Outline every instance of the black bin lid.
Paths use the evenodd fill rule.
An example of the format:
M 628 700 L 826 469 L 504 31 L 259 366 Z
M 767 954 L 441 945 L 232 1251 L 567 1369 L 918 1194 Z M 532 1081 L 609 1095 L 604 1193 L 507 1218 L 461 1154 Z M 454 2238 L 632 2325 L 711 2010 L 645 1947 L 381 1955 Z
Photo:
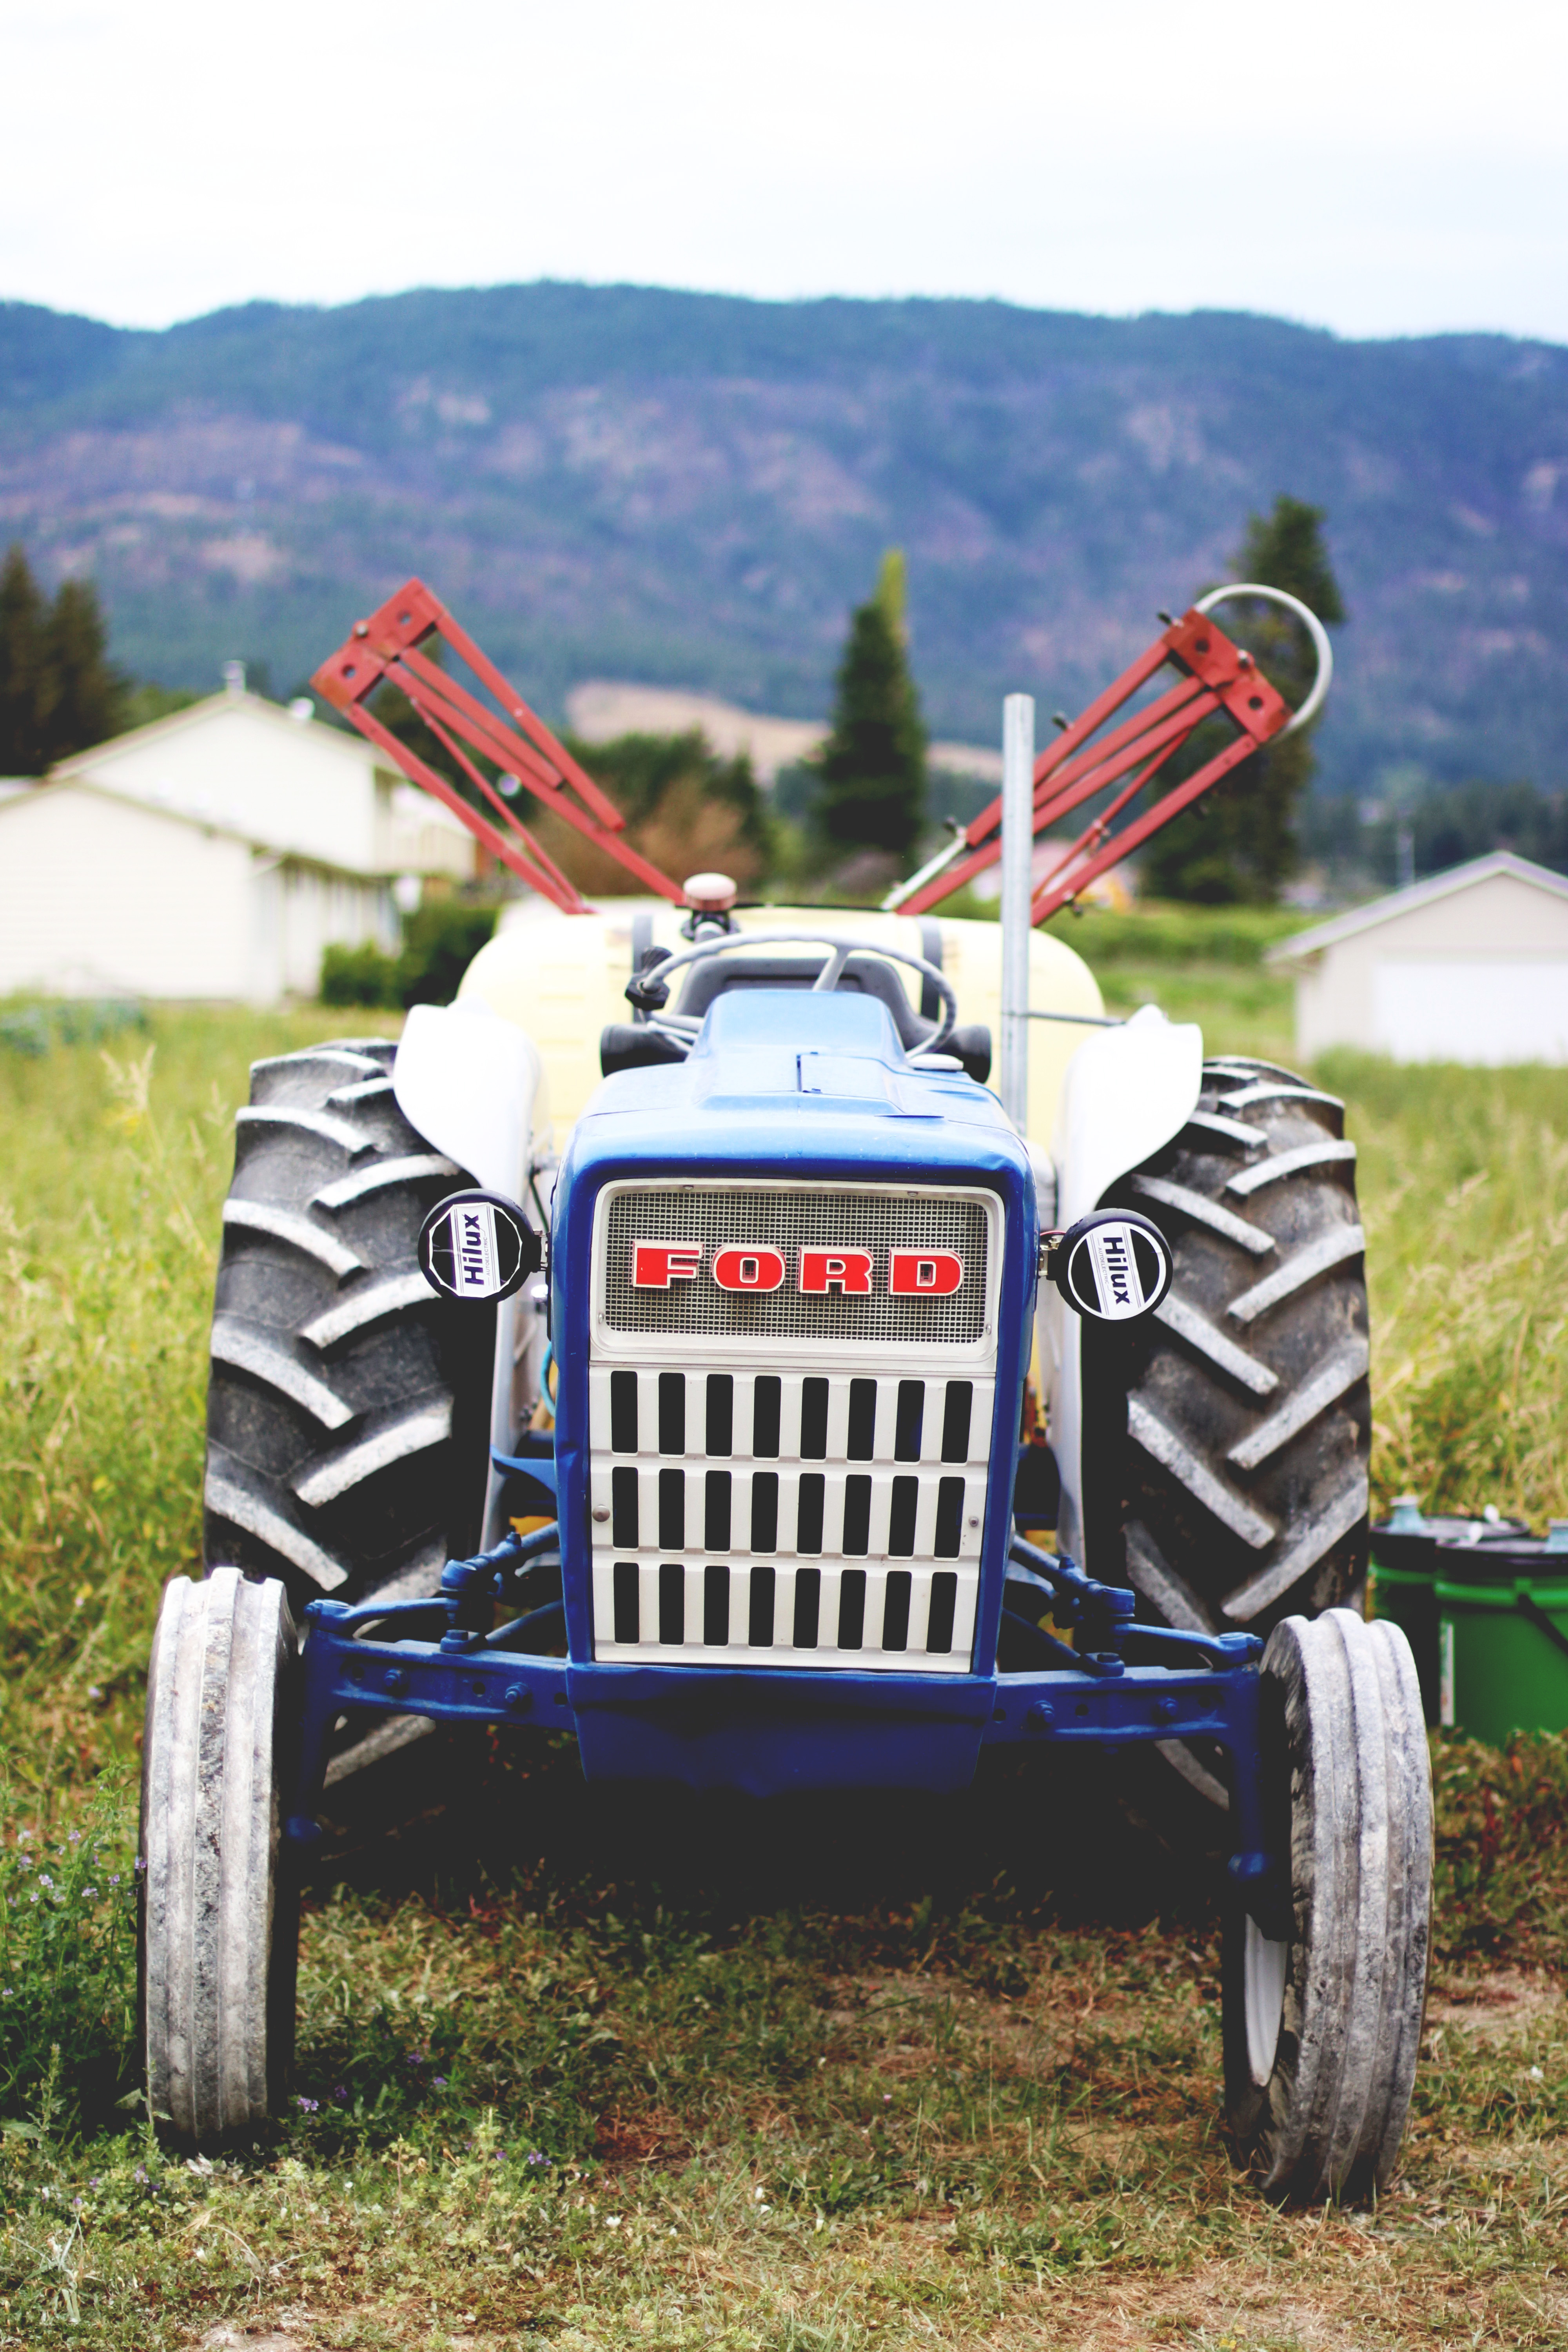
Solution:
M 1479 1516 L 1472 1517 L 1455 1516 L 1424 1517 L 1419 1528 L 1396 1528 L 1391 1521 L 1375 1522 L 1370 1530 L 1375 1564 L 1392 1569 L 1434 1573 L 1438 1548 L 1489 1551 L 1495 1546 L 1530 1539 L 1527 1522 L 1507 1518 L 1488 1519 Z
M 1436 1549 L 1434 1561 L 1435 1572 L 1446 1581 L 1507 1584 L 1526 1578 L 1543 1583 L 1555 1581 L 1568 1584 L 1568 1548 L 1526 1535 L 1477 1545 L 1444 1541 Z

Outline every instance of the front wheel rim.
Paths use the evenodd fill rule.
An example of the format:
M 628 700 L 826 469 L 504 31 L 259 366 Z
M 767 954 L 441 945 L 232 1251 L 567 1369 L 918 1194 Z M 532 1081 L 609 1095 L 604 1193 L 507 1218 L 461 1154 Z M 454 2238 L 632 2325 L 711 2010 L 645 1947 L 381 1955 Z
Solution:
M 1289 1949 L 1288 1943 L 1267 1938 L 1249 1914 L 1246 1921 L 1244 1964 L 1244 2005 L 1248 2065 L 1254 2084 L 1260 2088 L 1266 2086 L 1272 2075 L 1282 2021 Z

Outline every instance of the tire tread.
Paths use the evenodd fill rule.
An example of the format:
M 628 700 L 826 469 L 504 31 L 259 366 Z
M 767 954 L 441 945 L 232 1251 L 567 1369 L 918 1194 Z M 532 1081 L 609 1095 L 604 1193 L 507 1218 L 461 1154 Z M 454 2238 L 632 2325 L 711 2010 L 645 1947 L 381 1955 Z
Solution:
M 1085 1527 L 1090 1572 L 1118 1581 L 1129 1528 L 1214 1619 L 1261 1633 L 1294 1612 L 1311 1616 L 1343 1601 L 1365 1574 L 1371 1420 L 1363 1234 L 1355 1203 L 1353 1155 L 1342 1139 L 1342 1105 L 1289 1071 L 1237 1056 L 1208 1060 L 1193 1117 L 1171 1143 L 1107 1195 L 1107 1205 L 1135 1206 L 1160 1224 L 1171 1243 L 1176 1269 L 1167 1307 L 1124 1339 L 1085 1334 L 1086 1427 L 1105 1425 L 1108 1441 L 1086 1451 Z M 1115 1442 L 1120 1398 L 1126 1397 L 1126 1439 Z
M 324 1591 L 359 1600 L 391 1581 L 434 1545 L 459 1552 L 477 1541 L 487 1474 L 491 1364 L 484 1335 L 446 1315 L 418 1274 L 414 1246 L 426 1212 L 462 1174 L 407 1124 L 391 1089 L 397 1046 L 388 1040 L 332 1042 L 254 1065 L 251 1104 L 237 1116 L 236 1172 L 225 1214 L 209 1387 L 205 1559 L 284 1580 L 297 1607 Z
M 233 1568 L 216 1570 L 201 1583 L 176 1578 L 166 1591 L 154 1639 L 147 1706 L 140 1849 L 144 1880 L 140 1960 L 142 2025 L 151 2109 L 182 2144 L 210 2147 L 251 2132 L 274 2111 L 291 2048 L 295 1916 L 291 1893 L 280 1884 L 280 1776 L 292 1721 L 295 1638 L 282 1584 L 247 1580 Z M 287 2006 L 278 1998 L 280 1979 L 290 1988 Z

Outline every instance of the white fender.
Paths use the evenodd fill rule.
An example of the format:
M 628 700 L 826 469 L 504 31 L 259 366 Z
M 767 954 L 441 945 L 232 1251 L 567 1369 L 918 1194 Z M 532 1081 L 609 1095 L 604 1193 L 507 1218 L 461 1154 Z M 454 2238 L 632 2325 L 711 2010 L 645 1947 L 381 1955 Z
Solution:
M 1157 1007 L 1149 1004 L 1116 1028 L 1102 1030 L 1079 1048 L 1068 1067 L 1053 1147 L 1058 1180 L 1057 1225 L 1064 1229 L 1100 1204 L 1106 1191 L 1178 1134 L 1201 1097 L 1203 1050 L 1201 1031 L 1195 1024 L 1173 1024 Z M 1048 1435 L 1062 1483 L 1058 1543 L 1095 1573 L 1093 1561 L 1083 1561 L 1082 1490 L 1083 1431 L 1079 1321 L 1052 1285 L 1041 1282 L 1038 1301 L 1038 1332 L 1042 1369 L 1048 1402 Z
M 394 1072 L 395 1095 L 402 1113 L 426 1141 L 471 1173 L 478 1185 L 521 1202 L 526 1190 L 542 1066 L 538 1052 L 523 1030 L 494 1012 L 482 999 L 471 995 L 446 1007 L 416 1005 L 406 1017 Z
M 476 995 L 445 1007 L 416 1006 L 407 1015 L 394 1071 L 394 1091 L 400 1109 L 418 1134 L 470 1174 L 479 1185 L 527 1206 L 534 1135 L 544 1118 L 541 1057 L 529 1035 Z M 535 1319 L 526 1287 L 498 1307 L 490 1444 L 508 1454 L 514 1450 L 519 1382 Z M 481 1540 L 489 1545 L 499 1539 L 500 1482 L 493 1468 L 489 1476 Z

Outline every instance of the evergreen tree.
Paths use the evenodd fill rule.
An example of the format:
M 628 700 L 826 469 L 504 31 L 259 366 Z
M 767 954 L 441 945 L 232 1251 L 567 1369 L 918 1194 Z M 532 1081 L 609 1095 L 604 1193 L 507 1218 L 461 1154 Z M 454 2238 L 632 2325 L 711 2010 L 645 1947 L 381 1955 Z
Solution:
M 107 633 L 96 591 L 90 582 L 68 579 L 58 587 L 46 636 L 52 702 L 46 727 L 48 762 L 104 741 L 121 730 L 128 715 L 129 683 L 108 660 Z
M 127 718 L 127 683 L 108 660 L 106 633 L 95 590 L 89 583 L 67 580 L 51 604 L 35 579 L 21 544 L 13 544 L 0 571 L 0 774 L 43 775 L 53 762 L 109 738 L 122 729 Z
M 1299 814 L 1316 764 L 1310 728 L 1249 757 L 1233 775 L 1151 841 L 1142 858 L 1142 887 L 1152 895 L 1209 903 L 1272 902 L 1300 864 Z M 1268 515 L 1250 517 L 1241 548 L 1234 560 L 1234 577 L 1282 589 L 1306 604 L 1326 625 L 1342 624 L 1347 615 L 1322 538 L 1323 510 L 1281 493 Z M 1260 602 L 1228 604 L 1215 615 L 1226 632 L 1255 655 L 1265 675 L 1295 708 L 1312 684 L 1316 658 L 1305 633 L 1290 614 Z M 1215 720 L 1198 730 L 1169 773 L 1172 786 L 1222 749 L 1232 730 Z
M 41 775 L 47 763 L 44 715 L 49 614 L 47 601 L 37 584 L 20 543 L 14 543 L 0 568 L 0 775 Z
M 818 782 L 811 814 L 817 831 L 839 851 L 873 848 L 903 856 L 912 849 L 921 834 L 925 810 L 927 736 L 907 657 L 904 561 L 900 550 L 886 551 L 871 599 L 855 611 L 837 676 L 833 726 L 828 739 L 808 765 Z

